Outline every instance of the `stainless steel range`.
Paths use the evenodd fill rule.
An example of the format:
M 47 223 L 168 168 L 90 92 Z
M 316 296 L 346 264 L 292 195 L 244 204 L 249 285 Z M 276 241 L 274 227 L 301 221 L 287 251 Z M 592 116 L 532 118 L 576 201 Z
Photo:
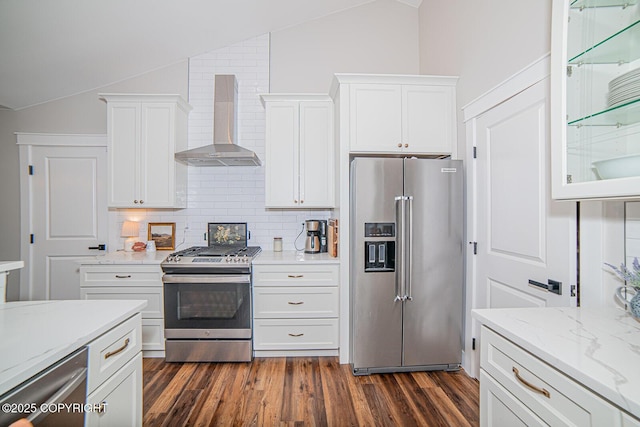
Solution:
M 163 270 L 165 321 L 165 339 L 166 361 L 177 362 L 252 361 L 252 349 L 251 261 L 260 253 L 261 247 L 247 247 L 247 223 L 208 223 L 208 246 L 194 247 L 170 254 L 161 264 Z

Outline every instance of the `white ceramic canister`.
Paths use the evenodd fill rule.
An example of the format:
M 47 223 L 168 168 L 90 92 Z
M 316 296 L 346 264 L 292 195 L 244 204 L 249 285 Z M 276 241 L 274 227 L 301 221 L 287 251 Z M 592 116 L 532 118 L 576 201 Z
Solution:
M 274 237 L 273 246 L 273 251 L 276 252 L 282 252 L 283 248 L 283 244 L 282 237 Z

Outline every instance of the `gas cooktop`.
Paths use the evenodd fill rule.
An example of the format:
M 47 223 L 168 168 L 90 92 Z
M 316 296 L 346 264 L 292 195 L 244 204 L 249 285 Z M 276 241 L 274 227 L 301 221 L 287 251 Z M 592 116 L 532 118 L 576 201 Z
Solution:
M 260 247 L 217 246 L 196 246 L 170 254 L 160 265 L 165 273 L 174 274 L 245 274 L 250 273 L 252 260 L 262 251 Z
M 231 246 L 227 246 L 222 245 L 218 246 L 196 246 L 180 251 L 171 254 L 170 256 L 191 257 L 224 257 L 228 256 L 241 257 L 243 256 L 252 257 L 256 255 L 261 251 L 261 247 Z

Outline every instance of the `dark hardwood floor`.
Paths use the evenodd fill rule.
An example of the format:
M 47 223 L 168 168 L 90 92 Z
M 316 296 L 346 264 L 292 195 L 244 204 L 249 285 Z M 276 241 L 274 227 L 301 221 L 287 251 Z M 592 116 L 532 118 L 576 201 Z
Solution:
M 464 372 L 425 372 L 382 374 L 354 377 L 348 365 L 340 365 L 337 357 L 302 357 L 298 358 L 257 358 L 251 363 L 165 363 L 163 359 L 144 359 L 143 366 L 144 397 L 143 426 L 380 426 L 477 426 L 479 422 L 479 385 Z

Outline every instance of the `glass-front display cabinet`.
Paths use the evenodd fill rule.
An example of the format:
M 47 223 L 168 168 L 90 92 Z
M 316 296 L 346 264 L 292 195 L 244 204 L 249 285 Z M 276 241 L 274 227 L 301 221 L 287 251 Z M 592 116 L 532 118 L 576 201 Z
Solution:
M 552 44 L 551 59 L 551 105 L 552 193 L 554 199 L 640 198 L 640 8 L 637 0 L 553 0 Z

